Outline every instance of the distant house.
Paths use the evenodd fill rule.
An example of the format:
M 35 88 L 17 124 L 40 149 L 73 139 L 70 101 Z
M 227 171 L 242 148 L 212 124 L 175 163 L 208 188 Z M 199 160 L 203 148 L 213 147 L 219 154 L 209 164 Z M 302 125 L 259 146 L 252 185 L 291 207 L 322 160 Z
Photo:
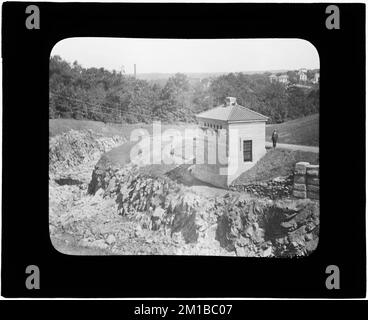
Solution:
M 288 78 L 289 78 L 287 74 L 283 74 L 278 77 L 278 81 L 281 83 L 286 84 L 289 82 Z
M 306 82 L 307 80 L 307 70 L 305 69 L 301 69 L 298 71 L 299 81 L 300 82 Z
M 283 74 L 279 76 L 278 76 L 274 74 L 273 74 L 269 76 L 269 79 L 271 83 L 278 82 L 285 84 L 289 83 L 288 76 L 289 75 Z
M 306 82 L 307 80 L 307 75 L 305 73 L 301 73 L 299 76 L 299 81 L 302 82 Z
M 208 150 L 211 150 L 211 139 L 214 131 L 217 135 L 215 150 L 216 154 L 221 154 L 226 155 L 225 163 L 218 158 L 211 163 L 207 161 L 208 157 L 204 157 L 204 163 L 197 163 L 190 169 L 193 176 L 201 180 L 216 186 L 226 187 L 243 172 L 249 169 L 266 153 L 265 144 L 265 124 L 269 118 L 250 109 L 237 104 L 235 97 L 227 97 L 224 104 L 209 110 L 201 113 L 196 116 L 200 126 L 205 131 L 205 145 L 209 146 Z
M 278 77 L 274 74 L 273 74 L 269 76 L 269 79 L 271 83 L 273 82 L 277 82 L 278 81 Z

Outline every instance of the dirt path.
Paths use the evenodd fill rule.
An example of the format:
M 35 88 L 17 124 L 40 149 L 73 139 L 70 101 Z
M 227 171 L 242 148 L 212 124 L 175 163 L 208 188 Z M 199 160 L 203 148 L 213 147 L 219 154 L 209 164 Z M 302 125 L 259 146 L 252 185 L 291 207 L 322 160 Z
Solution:
M 288 144 L 277 143 L 277 148 L 290 150 L 297 151 L 303 151 L 308 152 L 319 153 L 319 147 L 309 146 L 300 145 Z M 266 148 L 272 148 L 272 143 L 270 142 L 266 142 Z

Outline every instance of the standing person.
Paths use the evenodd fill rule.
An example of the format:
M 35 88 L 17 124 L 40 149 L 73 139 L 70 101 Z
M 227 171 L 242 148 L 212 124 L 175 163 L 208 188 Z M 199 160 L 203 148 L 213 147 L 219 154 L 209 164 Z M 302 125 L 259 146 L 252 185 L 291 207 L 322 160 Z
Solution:
M 272 136 L 273 148 L 277 148 L 276 147 L 278 136 L 277 130 L 274 130 Z

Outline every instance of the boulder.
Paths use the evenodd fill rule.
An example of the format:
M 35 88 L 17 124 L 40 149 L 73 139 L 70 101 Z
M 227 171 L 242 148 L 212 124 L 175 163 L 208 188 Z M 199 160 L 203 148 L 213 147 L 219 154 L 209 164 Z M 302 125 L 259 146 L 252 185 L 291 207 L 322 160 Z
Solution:
M 305 199 L 307 197 L 306 192 L 307 191 L 302 191 L 294 190 L 293 192 L 293 196 L 297 198 Z
M 305 175 L 303 175 L 295 174 L 294 177 L 294 183 L 301 184 L 305 184 L 306 182 Z
M 236 247 L 235 250 L 236 251 L 236 255 L 241 257 L 245 257 L 249 256 L 249 252 L 250 253 L 247 247 Z
M 312 176 L 307 176 L 307 185 L 310 185 L 319 186 L 319 178 Z
M 307 166 L 311 165 L 310 164 L 309 162 L 298 162 L 297 164 L 296 162 L 295 169 L 295 174 L 300 175 L 305 175 L 306 173 Z
M 306 169 L 306 174 L 311 177 L 319 177 L 319 165 L 308 165 Z
M 114 191 L 116 187 L 116 178 L 114 177 L 113 176 L 109 182 L 108 181 L 108 186 L 106 190 L 107 195 L 108 194 Z
M 267 249 L 262 252 L 262 257 L 268 257 L 272 256 L 272 247 L 268 247 Z
M 107 237 L 106 242 L 107 243 L 110 245 L 111 245 L 116 242 L 116 239 L 114 235 L 112 234 L 111 234 Z
M 104 193 L 104 190 L 101 188 L 99 188 L 96 192 L 94 196 L 98 200 L 99 197 L 103 197 Z
M 294 183 L 294 190 L 301 191 L 306 191 L 306 185 L 304 184 L 300 184 Z
M 307 167 L 307 171 L 310 170 L 319 170 L 319 165 L 317 165 L 309 164 Z
M 309 199 L 317 200 L 321 199 L 319 197 L 319 191 L 318 193 L 314 192 L 308 192 L 307 196 L 308 196 Z
M 309 176 L 318 177 L 319 175 L 319 171 L 317 170 L 311 170 L 307 172 L 308 177 Z
M 96 247 L 100 249 L 104 249 L 108 248 L 108 245 L 106 244 L 104 239 L 98 239 L 100 240 L 96 240 L 91 243 L 90 244 L 91 247 Z
M 305 238 L 305 241 L 309 241 L 313 240 L 313 234 L 309 233 L 307 233 L 304 238 Z
M 152 217 L 153 217 L 157 218 L 161 220 L 164 217 L 165 211 L 163 208 L 159 207 L 157 207 L 154 211 L 152 215 Z
M 319 193 L 319 186 L 312 185 L 308 185 L 307 187 L 307 191 L 310 192 Z

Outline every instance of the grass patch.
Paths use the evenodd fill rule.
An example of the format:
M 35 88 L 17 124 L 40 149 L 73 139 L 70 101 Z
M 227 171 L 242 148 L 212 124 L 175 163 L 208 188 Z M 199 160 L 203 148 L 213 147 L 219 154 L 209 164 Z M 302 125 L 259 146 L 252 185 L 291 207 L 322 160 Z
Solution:
M 231 184 L 236 185 L 242 185 L 266 181 L 281 176 L 287 176 L 293 173 L 295 163 L 302 161 L 310 162 L 312 164 L 319 164 L 319 154 L 310 152 L 285 150 L 281 149 L 272 149 L 267 152 L 265 156 L 258 161 L 253 167 L 242 174 Z
M 313 146 L 319 146 L 319 114 L 315 114 L 306 117 L 289 121 L 279 124 L 266 125 L 266 140 L 271 141 L 272 132 L 276 129 L 278 132 L 279 137 L 278 142 L 281 143 L 302 145 Z
M 173 164 L 150 164 L 152 165 L 148 165 L 140 167 L 139 168 L 138 170 L 141 175 L 148 176 L 154 178 L 163 178 L 169 176 L 171 172 L 177 168 L 177 165 Z

